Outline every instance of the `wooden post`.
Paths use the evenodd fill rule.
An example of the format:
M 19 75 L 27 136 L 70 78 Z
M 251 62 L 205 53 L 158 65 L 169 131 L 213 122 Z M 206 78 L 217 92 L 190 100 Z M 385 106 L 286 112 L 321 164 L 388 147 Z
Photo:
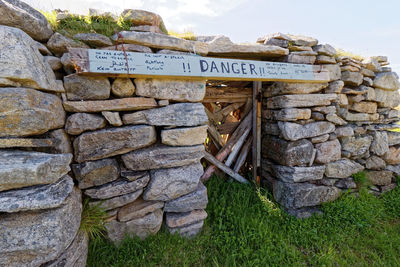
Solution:
M 253 178 L 254 182 L 259 185 L 260 183 L 260 179 L 258 176 L 258 161 L 259 163 L 258 156 L 258 144 L 259 140 L 258 135 L 258 117 L 261 115 L 258 115 L 259 111 L 259 100 L 258 98 L 261 90 L 262 84 L 260 81 L 257 81 L 253 82 L 253 90 L 252 101 L 253 105 L 252 114 L 252 131 L 253 139 L 252 150 Z

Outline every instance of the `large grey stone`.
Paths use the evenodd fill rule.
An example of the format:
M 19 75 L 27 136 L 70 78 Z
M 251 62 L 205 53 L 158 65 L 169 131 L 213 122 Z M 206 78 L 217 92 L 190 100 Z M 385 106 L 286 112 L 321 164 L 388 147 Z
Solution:
M 374 185 L 378 185 L 383 186 L 391 184 L 392 180 L 393 172 L 389 171 L 368 171 L 366 174 L 367 179 Z
M 382 90 L 378 88 L 375 88 L 375 96 L 373 100 L 377 102 L 378 102 L 379 107 L 386 107 L 393 108 L 397 107 L 400 103 L 400 95 L 398 91 L 392 91 Z
M 371 144 L 373 139 L 371 136 L 367 135 L 368 136 L 352 137 L 345 137 L 340 139 L 340 140 L 342 147 L 342 151 L 343 151 L 349 154 L 351 158 L 355 158 L 354 159 L 363 157 L 364 155 L 368 153 Z
M 166 213 L 166 225 L 170 228 L 174 228 L 187 226 L 198 222 L 203 221 L 207 218 L 207 214 L 206 211 L 202 210 L 195 210 L 191 211 L 182 213 Z
M 201 176 L 203 173 L 203 168 L 200 162 L 186 166 L 166 169 L 154 170 L 150 171 L 150 175 L 151 179 L 149 184 L 146 189 L 143 195 L 143 200 L 156 200 L 167 201 L 172 200 L 196 190 Z
M 114 95 L 118 97 L 128 97 L 132 96 L 135 92 L 136 87 L 135 86 L 129 78 L 116 78 L 112 84 L 111 90 L 113 94 Z
M 73 241 L 78 231 L 80 225 L 82 208 L 80 190 L 74 189 L 70 195 L 60 207 L 46 210 L 21 212 L 17 213 L 3 214 L 0 218 L 0 249 L 0 266 L 39 266 L 44 263 L 54 260 L 60 256 L 68 247 Z
M 66 95 L 68 100 L 102 100 L 110 98 L 111 86 L 109 80 L 105 77 L 92 77 L 84 76 L 76 74 L 71 74 L 64 77 L 64 84 Z
M 123 195 L 117 196 L 109 199 L 94 201 L 92 201 L 88 204 L 91 206 L 96 206 L 106 211 L 112 210 L 123 206 L 134 201 L 143 193 L 143 189 L 139 189 L 139 190 Z
M 375 72 L 380 72 L 382 68 L 378 61 L 374 58 L 372 57 L 368 57 L 370 58 L 365 58 L 362 62 L 362 63 L 367 69 L 372 71 Z
M 387 164 L 394 165 L 400 164 L 400 148 L 393 146 L 388 149 L 390 150 L 386 152 L 383 156 L 383 158 Z
M 155 13 L 144 10 L 134 9 L 124 9 L 122 13 L 121 14 L 121 18 L 122 16 L 123 20 L 128 21 L 132 23 L 136 26 L 139 25 L 139 26 L 146 25 L 158 27 L 161 32 L 166 33 L 167 33 L 163 20 L 161 16 Z
M 389 149 L 388 136 L 386 132 L 382 131 L 374 131 L 373 134 L 373 140 L 370 147 L 370 151 L 374 153 L 379 156 L 383 156 Z
M 150 179 L 150 175 L 147 175 L 142 178 L 132 181 L 119 180 L 106 184 L 96 187 L 91 188 L 84 191 L 84 194 L 92 198 L 97 199 L 106 199 L 134 192 L 145 187 L 148 183 Z
M 145 79 L 135 79 L 136 91 L 136 95 L 141 96 L 148 97 L 152 97 L 158 99 L 164 99 L 185 102 L 199 102 L 204 98 L 206 90 L 206 84 L 205 80 L 201 81 L 195 80 L 185 80 L 163 79 L 156 79 L 149 78 Z
M 263 155 L 267 158 L 271 159 L 278 163 L 282 165 L 291 166 L 304 166 L 308 164 L 312 160 L 314 148 L 311 142 L 305 139 L 292 142 L 288 142 L 277 137 L 271 136 L 264 136 L 262 143 L 262 149 Z
M 345 85 L 357 86 L 361 85 L 363 80 L 363 76 L 361 73 L 357 72 L 344 71 L 346 72 L 342 72 L 342 76 L 341 78 L 344 82 Z
M 0 65 L 3 66 L 0 70 L 0 84 L 4 87 L 28 87 L 48 91 L 57 92 L 61 92 L 57 86 L 55 76 L 50 66 L 45 62 L 43 57 L 37 49 L 36 42 L 29 37 L 26 33 L 18 29 L 0 25 L 0 38 L 2 41 L 0 44 Z M 2 19 L 2 9 L 4 6 L 4 0 L 0 4 L 0 24 Z
M 288 121 L 307 120 L 311 118 L 312 114 L 310 109 L 287 108 L 286 108 L 285 109 L 277 110 L 272 110 L 268 109 L 262 111 L 262 117 L 265 119 L 271 120 Z
M 312 37 L 301 35 L 297 35 L 287 34 L 291 39 L 291 40 L 294 45 L 303 46 L 310 46 L 310 47 L 314 46 L 318 44 L 318 40 Z
M 21 29 L 29 35 L 34 39 L 40 41 L 46 41 L 50 38 L 53 33 L 52 29 L 46 18 L 41 13 L 24 2 L 17 0 L 2 0 L 0 3 L 0 24 L 9 26 Z M 1 38 L 3 41 L 5 39 Z
M 156 142 L 156 133 L 154 127 L 143 125 L 137 126 L 130 126 L 115 128 L 104 129 L 99 131 L 84 133 L 74 140 L 75 160 L 80 163 L 81 162 L 91 160 L 96 160 L 122 154 L 151 145 Z
M 329 83 L 293 83 L 279 82 L 275 82 L 275 83 L 267 88 L 264 93 L 264 97 L 269 97 L 278 95 L 295 94 L 308 94 L 318 92 L 327 87 Z
M 119 167 L 117 161 L 114 159 L 103 159 L 101 160 L 85 162 L 80 164 L 73 164 L 72 169 L 75 175 L 75 177 L 79 183 L 79 188 L 83 189 L 95 186 L 99 186 L 103 184 L 111 182 L 119 178 Z
M 62 204 L 72 191 L 74 184 L 72 178 L 66 175 L 54 184 L 34 186 L 25 188 L 0 192 L 0 212 L 9 212 L 7 213 L 15 212 L 55 208 Z
M 287 56 L 285 57 L 285 61 L 289 63 L 300 64 L 314 64 L 316 60 L 316 56 L 312 55 L 308 55 L 296 54 L 293 52 Z
M 321 180 L 323 177 L 325 169 L 325 166 L 302 167 L 291 167 L 279 165 L 272 165 L 272 171 L 275 177 L 284 182 L 291 183 L 297 183 L 309 181 Z
M 344 158 L 334 162 L 331 162 L 326 165 L 325 174 L 327 177 L 336 178 L 346 178 L 351 176 L 351 175 L 361 171 L 364 170 L 364 167 L 356 162 L 345 158 Z
M 386 168 L 386 164 L 384 160 L 379 157 L 375 156 L 372 156 L 366 160 L 365 166 L 367 169 L 374 170 L 383 170 Z
M 322 70 L 323 71 L 327 73 L 329 77 L 329 81 L 333 81 L 340 80 L 341 78 L 341 70 L 339 64 L 324 64 L 320 66 Z
M 337 99 L 337 94 L 302 94 L 300 95 L 285 95 L 272 97 L 267 99 L 267 108 L 272 109 L 290 108 L 297 107 L 304 107 L 323 106 L 327 106 L 331 104 L 331 102 Z
M 348 110 L 344 108 L 340 108 L 338 112 L 339 115 L 345 120 L 349 122 L 364 122 L 375 121 L 379 119 L 379 114 L 359 113 L 352 113 L 348 111 Z
M 100 47 L 111 46 L 112 44 L 111 40 L 108 37 L 101 34 L 95 33 L 81 33 L 74 35 L 74 37 L 73 38 L 83 42 L 93 47 Z
M 36 152 L 18 151 L 13 151 L 5 150 L 0 152 L 0 191 L 1 191 L 37 185 L 54 183 L 61 177 L 68 173 L 70 169 L 69 165 L 72 159 L 72 154 L 49 154 Z
M 208 125 L 204 125 L 202 126 L 186 128 L 167 129 L 161 130 L 161 139 L 162 143 L 171 146 L 186 146 L 203 144 L 206 140 L 207 136 L 207 131 Z
M 387 165 L 386 168 L 386 170 L 391 171 L 396 175 L 398 175 L 396 176 L 400 175 L 400 165 Z
M 333 132 L 335 131 L 335 125 L 329 122 L 314 122 L 303 125 L 298 124 L 289 122 L 277 122 L 280 129 L 281 133 L 286 140 L 294 141 L 305 138 L 309 138 L 318 136 Z
M 198 185 L 197 190 L 191 193 L 187 194 L 175 199 L 169 201 L 165 203 L 164 210 L 166 212 L 186 212 L 197 209 L 205 209 L 208 203 L 207 188 L 200 182 Z
M 397 74 L 393 72 L 383 72 L 377 74 L 373 82 L 375 88 L 376 87 L 384 90 L 395 91 L 400 88 L 400 82 L 399 82 Z
M 64 126 L 65 112 L 63 109 L 61 101 L 57 96 L 37 91 L 37 90 L 22 88 L 1 88 L 0 93 L 0 137 L 9 136 L 26 136 L 42 134 L 50 130 L 60 128 Z
M 50 66 L 53 71 L 56 71 L 62 68 L 63 66 L 61 62 L 60 58 L 52 56 L 44 56 L 44 61 Z
M 118 220 L 121 221 L 127 221 L 141 218 L 152 212 L 156 210 L 161 209 L 164 207 L 164 202 L 160 201 L 146 201 L 141 198 L 138 198 L 137 200 L 122 207 L 118 212 Z
M 56 55 L 60 56 L 65 53 L 68 52 L 68 48 L 88 48 L 90 47 L 83 43 L 69 38 L 61 34 L 56 32 L 51 37 L 47 43 L 47 46 L 51 52 L 52 52 Z
M 152 147 L 134 151 L 124 155 L 122 155 L 122 159 L 126 168 L 134 171 L 144 170 L 166 168 L 177 167 L 199 162 L 202 157 L 203 157 L 204 147 L 203 145 L 197 145 L 195 146 L 180 147 L 162 146 L 154 146 Z
M 319 186 L 307 183 L 302 183 L 298 184 L 288 183 L 277 181 L 274 185 L 273 190 L 274 196 L 278 203 L 287 208 L 292 209 L 296 209 L 304 207 L 316 206 L 326 202 L 332 201 L 338 198 L 340 194 L 341 190 L 335 187 Z
M 320 44 L 320 45 L 313 46 L 313 51 L 317 52 L 319 54 L 328 56 L 333 57 L 337 54 L 337 52 L 335 48 L 328 44 L 323 44 L 325 45 Z
M 73 114 L 67 118 L 65 126 L 66 132 L 71 135 L 78 135 L 82 133 L 82 132 L 96 130 L 103 128 L 106 126 L 106 120 L 101 116 L 96 114 L 80 113 L 75 113 Z
M 400 144 L 400 132 L 396 132 L 388 131 L 387 134 L 388 138 L 388 142 L 389 146 L 391 146 Z
M 146 124 L 158 126 L 193 126 L 204 125 L 208 123 L 208 118 L 205 112 L 203 105 L 199 103 L 182 103 L 178 104 L 175 104 L 160 108 L 140 111 L 133 113 L 124 114 L 122 119 L 123 119 L 124 124 Z
M 200 221 L 200 222 L 195 223 L 187 226 L 174 228 L 168 228 L 169 232 L 172 234 L 176 234 L 176 233 L 183 237 L 187 238 L 191 238 L 200 233 L 204 224 L 204 221 Z
M 346 137 L 354 136 L 354 131 L 352 127 L 348 126 L 343 126 L 345 127 L 340 127 L 336 128 L 335 133 L 337 137 L 337 138 Z
M 328 162 L 339 160 L 341 157 L 341 147 L 340 143 L 336 138 L 335 140 L 317 144 L 315 145 L 316 151 L 315 163 L 323 164 L 330 163 Z
M 349 108 L 349 110 L 355 111 L 361 113 L 377 113 L 377 103 L 375 102 L 367 102 L 361 101 L 363 102 L 353 103 Z

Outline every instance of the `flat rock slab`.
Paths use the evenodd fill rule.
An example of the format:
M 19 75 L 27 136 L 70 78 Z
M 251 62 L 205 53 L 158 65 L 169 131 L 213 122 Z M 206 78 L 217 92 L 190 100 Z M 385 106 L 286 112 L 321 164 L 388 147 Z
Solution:
M 366 174 L 367 179 L 374 185 L 384 186 L 386 185 L 390 185 L 392 181 L 393 172 L 389 171 L 368 171 Z
M 0 24 L 21 29 L 34 39 L 38 41 L 46 41 L 50 38 L 53 33 L 53 31 L 49 23 L 44 15 L 24 2 L 17 0 L 3 0 L 0 4 Z M 1 38 L 1 40 L 6 41 L 5 39 Z
M 72 159 L 72 154 L 49 154 L 36 152 L 18 151 L 8 151 L 0 151 L 0 191 L 8 190 L 37 185 L 46 184 L 50 184 L 55 182 L 70 171 L 69 165 Z
M 298 124 L 289 122 L 278 122 L 278 125 L 282 134 L 285 139 L 290 141 L 294 141 L 305 138 L 310 138 L 330 133 L 335 131 L 335 125 L 329 122 L 322 121 L 320 122 L 314 122 L 303 125 Z
M 275 83 L 267 88 L 264 93 L 264 97 L 268 97 L 280 95 L 293 94 L 308 94 L 318 92 L 327 87 L 329 83 L 293 83 L 279 82 L 275 82 Z
M 156 133 L 155 128 L 151 126 L 140 125 L 138 126 L 130 126 L 115 128 L 104 129 L 99 131 L 84 133 L 74 140 L 75 160 L 80 163 L 84 161 L 102 159 L 125 153 L 148 146 L 156 142 Z
M 393 108 L 397 107 L 400 103 L 400 94 L 396 91 L 390 91 L 384 90 L 377 88 L 375 88 L 375 97 L 373 100 L 377 102 L 378 102 L 379 107 L 384 107 Z
M 204 106 L 200 103 L 182 103 L 178 104 L 175 104 L 160 108 L 148 110 L 140 111 L 133 113 L 123 115 L 123 120 L 124 124 L 146 124 L 158 126 L 193 126 L 204 125 L 208 123 L 208 118 L 205 112 Z
M 367 135 L 368 136 L 364 136 L 354 137 L 356 136 L 349 137 L 345 137 L 340 139 L 341 144 L 342 148 L 342 152 L 345 152 L 350 155 L 351 158 L 355 159 L 360 158 L 367 154 L 368 152 L 373 139 L 371 136 Z
M 94 201 L 92 201 L 88 204 L 91 206 L 97 206 L 102 209 L 106 211 L 116 209 L 136 200 L 143 192 L 143 191 L 144 190 L 140 189 L 134 192 L 119 196 L 104 200 Z
M 38 211 L 32 211 L 4 214 L 0 218 L 0 241 L 0 266 L 13 266 L 17 267 L 24 266 L 39 266 L 44 263 L 54 260 L 60 256 L 68 247 L 74 239 L 78 231 L 80 225 L 82 208 L 82 201 L 79 189 L 74 189 L 70 195 L 61 206 L 57 208 Z
M 192 192 L 196 190 L 201 176 L 204 172 L 201 163 L 195 163 L 187 166 L 174 168 L 155 170 L 150 171 L 150 175 L 151 179 L 149 184 L 146 189 L 143 195 L 143 200 L 153 200 L 168 201 L 179 197 Z
M 337 94 L 300 94 L 298 95 L 285 95 L 272 97 L 267 99 L 267 108 L 272 109 L 290 108 L 297 107 L 304 107 L 323 106 L 327 106 L 331 104 L 331 102 L 337 99 Z
M 199 162 L 203 156 L 204 150 L 204 145 L 198 145 L 196 146 L 179 147 L 161 146 L 156 146 L 139 150 L 133 151 L 130 153 L 123 155 L 122 159 L 126 168 L 132 170 L 138 171 L 143 170 L 166 168 L 177 167 Z
M 79 188 L 83 189 L 91 187 L 98 186 L 111 182 L 119 178 L 119 173 L 120 173 L 118 164 L 116 159 L 103 159 L 101 160 L 85 162 L 80 164 L 73 164 L 72 169 L 75 175 L 75 177 L 79 183 Z
M 0 192 L 0 212 L 5 212 L 9 213 L 14 212 L 18 212 L 32 210 L 37 210 L 55 208 L 61 205 L 73 190 L 74 183 L 71 177 L 66 175 L 55 183 L 47 185 L 42 185 L 13 190 L 2 192 Z
M 279 165 L 272 165 L 272 171 L 275 177 L 282 181 L 290 183 L 297 183 L 309 181 L 321 180 L 323 177 L 325 169 L 325 166 L 302 167 L 291 167 Z
M 102 47 L 111 46 L 112 44 L 111 40 L 108 37 L 101 34 L 95 33 L 81 33 L 74 35 L 74 37 L 73 38 L 83 42 L 92 47 Z
M 317 150 L 315 159 L 315 163 L 324 164 L 328 163 L 332 161 L 336 161 L 340 159 L 341 157 L 341 146 L 340 142 L 336 139 L 334 140 L 321 143 L 315 145 L 316 150 Z
M 136 95 L 141 96 L 148 97 L 152 97 L 158 99 L 162 99 L 178 101 L 185 102 L 200 102 L 204 98 L 206 90 L 206 81 L 190 80 L 157 79 L 146 78 L 148 79 L 135 79 L 136 91 Z
M 376 87 L 384 90 L 395 91 L 400 88 L 400 82 L 399 82 L 397 74 L 393 72 L 384 72 L 382 73 L 378 73 L 375 78 L 373 82 L 374 87 Z
M 263 110 L 262 113 L 262 117 L 269 120 L 288 121 L 306 120 L 310 119 L 312 114 L 310 109 L 287 108 L 286 108 L 285 109 L 277 110 Z
M 65 127 L 66 132 L 71 135 L 78 135 L 82 133 L 82 132 L 89 131 L 97 130 L 105 127 L 106 125 L 106 120 L 101 116 L 96 114 L 80 113 L 75 113 L 73 114 L 67 118 L 66 122 Z
M 148 183 L 150 179 L 149 175 L 145 176 L 145 177 L 132 181 L 120 180 L 109 183 L 101 186 L 88 189 L 84 191 L 84 194 L 92 198 L 97 199 L 106 199 L 134 192 L 145 187 Z
M 207 55 L 208 51 L 208 44 L 203 42 L 191 41 L 163 34 L 148 32 L 139 32 L 123 31 L 118 34 L 112 35 L 112 40 L 115 41 L 122 37 L 125 43 L 141 45 L 159 49 L 167 49 L 188 52 L 193 52 L 202 55 Z
M 183 237 L 188 238 L 192 238 L 198 234 L 199 233 L 200 233 L 204 224 L 204 221 L 200 221 L 200 222 L 195 223 L 187 226 L 174 228 L 168 228 L 169 232 L 172 234 L 178 234 Z
M 88 49 L 90 47 L 85 44 L 67 37 L 61 34 L 56 32 L 51 37 L 47 43 L 47 46 L 50 51 L 56 55 L 60 56 L 65 53 L 68 52 L 68 48 L 84 48 Z
M 203 221 L 207 218 L 207 214 L 206 211 L 202 210 L 195 210 L 191 211 L 182 213 L 166 213 L 166 225 L 171 228 L 182 227 L 190 225 L 198 222 Z
M 67 99 L 72 101 L 83 100 L 104 100 L 109 98 L 111 90 L 111 85 L 107 77 L 92 77 L 84 76 L 76 74 L 71 74 L 64 77 L 64 86 L 66 93 Z
M 353 174 L 360 172 L 360 171 L 364 170 L 364 167 L 358 163 L 354 161 L 350 160 L 346 158 L 344 158 L 334 162 L 331 162 L 326 165 L 325 174 L 327 177 L 336 178 L 345 178 L 349 177 Z
M 198 186 L 196 191 L 193 192 L 172 200 L 165 203 L 164 210 L 166 212 L 186 212 L 191 211 L 196 209 L 200 210 L 201 209 L 205 209 L 208 203 L 207 188 L 200 182 Z
M 106 120 L 107 120 L 110 125 L 115 126 L 122 126 L 123 124 L 121 118 L 119 114 L 119 112 L 115 112 L 103 111 L 101 113 Z
M 384 170 L 386 167 L 386 163 L 384 160 L 377 156 L 374 155 L 367 159 L 365 165 L 366 169 L 373 170 Z
M 204 125 L 202 126 L 186 128 L 166 129 L 161 131 L 161 142 L 166 145 L 173 146 L 186 146 L 203 144 L 206 140 L 207 136 L 207 132 L 208 126 Z
M 273 185 L 273 190 L 274 196 L 278 203 L 279 203 L 286 208 L 292 209 L 296 209 L 304 207 L 310 207 L 319 205 L 323 203 L 333 201 L 337 199 L 340 195 L 341 190 L 335 187 L 322 186 L 318 186 L 313 184 L 305 183 L 295 184 L 278 181 Z
M 120 209 L 118 212 L 118 220 L 121 221 L 127 221 L 141 218 L 152 212 L 153 212 L 158 209 L 162 209 L 164 206 L 164 202 L 160 201 L 146 201 L 141 198 L 139 198 L 133 202 L 128 204 Z
M 131 98 L 127 98 L 107 100 L 91 101 L 64 101 L 63 104 L 65 110 L 69 112 L 91 112 L 114 111 L 132 111 L 136 110 L 147 109 L 157 107 L 157 102 L 152 98 L 133 97 Z
M 361 85 L 361 84 L 363 80 L 363 76 L 361 73 L 357 72 L 356 72 L 344 71 L 346 72 L 342 72 L 342 78 L 341 78 L 344 82 L 345 85 L 357 86 Z

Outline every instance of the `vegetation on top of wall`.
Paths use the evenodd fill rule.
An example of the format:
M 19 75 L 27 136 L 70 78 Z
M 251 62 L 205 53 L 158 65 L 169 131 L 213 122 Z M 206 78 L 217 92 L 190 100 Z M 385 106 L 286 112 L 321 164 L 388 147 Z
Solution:
M 202 234 L 191 240 L 169 235 L 165 228 L 158 234 L 143 241 L 138 239 L 127 238 L 118 248 L 104 239 L 95 239 L 90 244 L 88 266 L 349 266 L 353 265 L 358 266 L 372 265 L 377 266 L 400 266 L 400 240 L 400 187 L 377 198 L 363 189 L 358 196 L 346 193 L 337 201 L 322 206 L 323 215 L 316 215 L 308 219 L 300 220 L 288 215 L 279 208 L 268 191 L 256 190 L 253 187 L 212 178 L 208 183 L 209 204 L 207 208 L 208 216 Z
M 336 49 L 337 54 L 338 58 L 340 56 L 352 58 L 356 60 L 360 61 L 364 60 L 364 57 L 360 55 L 347 51 L 344 50 L 339 48 L 340 49 Z

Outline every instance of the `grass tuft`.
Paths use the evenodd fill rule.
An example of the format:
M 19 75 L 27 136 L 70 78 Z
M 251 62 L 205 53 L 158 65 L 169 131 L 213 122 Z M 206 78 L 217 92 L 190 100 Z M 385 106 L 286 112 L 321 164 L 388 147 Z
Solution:
M 83 203 L 82 217 L 80 227 L 80 231 L 86 232 L 91 239 L 98 239 L 104 237 L 105 230 L 105 220 L 107 216 L 106 212 L 97 205 L 89 205 L 89 198 L 86 198 Z
M 364 57 L 358 54 L 353 53 L 348 51 L 346 51 L 342 49 L 336 49 L 337 55 L 338 58 L 340 56 L 352 58 L 359 61 L 363 61 L 364 59 Z

